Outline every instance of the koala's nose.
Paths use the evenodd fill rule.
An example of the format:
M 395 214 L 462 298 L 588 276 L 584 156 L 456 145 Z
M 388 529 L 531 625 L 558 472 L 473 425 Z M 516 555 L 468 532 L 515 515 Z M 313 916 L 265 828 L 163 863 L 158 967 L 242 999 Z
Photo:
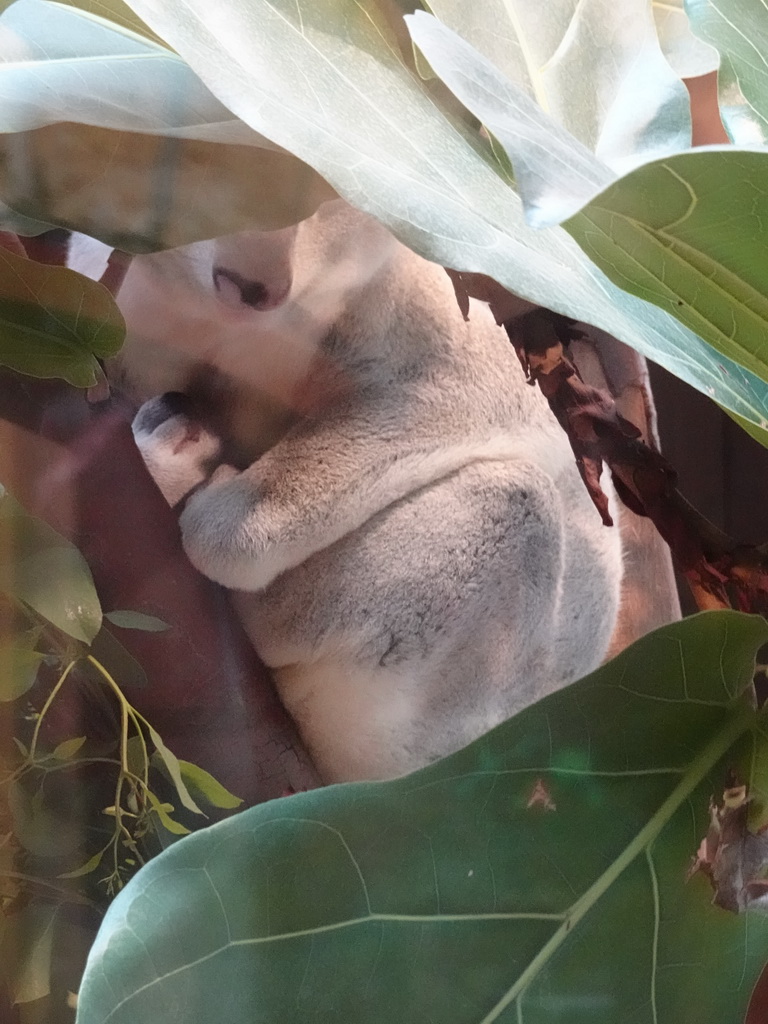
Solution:
M 229 269 L 217 266 L 213 270 L 213 282 L 220 299 L 234 308 L 249 307 L 256 310 L 263 311 L 275 308 L 284 302 L 290 290 L 290 281 L 278 290 L 261 281 L 253 281 Z

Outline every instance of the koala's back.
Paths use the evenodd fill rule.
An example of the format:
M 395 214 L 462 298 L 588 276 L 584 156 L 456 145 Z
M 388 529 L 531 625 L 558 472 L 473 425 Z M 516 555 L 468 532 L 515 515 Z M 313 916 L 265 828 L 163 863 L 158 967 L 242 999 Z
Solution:
M 282 698 L 326 780 L 389 777 L 414 769 L 459 748 L 535 700 L 589 672 L 599 663 L 608 645 L 615 621 L 621 570 L 616 535 L 603 527 L 581 485 L 569 468 L 555 481 L 536 464 L 523 460 L 477 462 L 396 503 L 350 535 L 282 575 L 260 594 L 233 594 L 235 604 L 257 650 L 273 672 Z

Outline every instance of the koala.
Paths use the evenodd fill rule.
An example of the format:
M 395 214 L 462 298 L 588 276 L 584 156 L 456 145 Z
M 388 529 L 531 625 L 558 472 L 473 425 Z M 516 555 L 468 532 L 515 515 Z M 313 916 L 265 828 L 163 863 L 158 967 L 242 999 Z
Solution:
M 619 533 L 604 527 L 583 486 L 568 443 L 538 390 L 527 385 L 513 349 L 485 306 L 474 303 L 465 322 L 444 269 L 415 255 L 374 220 L 339 200 L 323 204 L 309 220 L 277 232 L 250 231 L 134 259 L 117 298 L 129 329 L 124 349 L 108 368 L 109 377 L 139 406 L 132 429 L 146 465 L 168 502 L 178 509 L 184 548 L 198 570 L 227 589 L 236 611 L 325 781 L 380 779 L 407 773 L 460 748 L 535 700 L 593 670 L 604 657 L 617 618 L 622 562 Z M 81 240 L 73 245 L 74 267 L 88 254 Z

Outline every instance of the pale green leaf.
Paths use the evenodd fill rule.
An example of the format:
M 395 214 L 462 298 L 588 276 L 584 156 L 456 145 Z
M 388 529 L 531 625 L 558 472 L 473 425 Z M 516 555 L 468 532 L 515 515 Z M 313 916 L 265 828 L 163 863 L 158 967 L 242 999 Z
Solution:
M 502 145 L 511 163 L 529 224 L 536 227 L 558 224 L 617 178 L 615 173 L 571 133 L 542 111 L 542 106 L 511 80 L 504 77 L 491 62 L 458 35 L 435 18 L 422 11 L 406 18 L 413 41 L 428 60 L 436 74 Z
M 644 165 L 595 194 L 602 168 L 597 160 L 542 115 L 541 111 L 462 40 L 428 15 L 418 14 L 408 21 L 415 41 L 450 88 L 493 132 L 508 152 L 531 219 L 537 224 L 561 220 L 565 209 L 586 205 L 565 224 L 588 255 L 621 287 L 666 309 L 729 359 L 718 367 L 724 385 L 743 375 L 732 363 L 739 364 L 768 380 L 768 354 L 764 343 L 768 322 L 768 304 L 764 273 L 768 252 L 760 227 L 768 214 L 768 200 L 761 186 L 768 167 L 768 152 L 688 152 Z
M 730 137 L 739 145 L 767 144 L 768 140 L 768 66 L 765 59 L 768 52 L 768 10 L 762 0 L 686 0 L 686 10 L 697 35 L 715 48 L 722 55 L 718 79 L 721 117 Z
M 123 0 L 58 0 L 58 2 L 74 7 L 106 20 L 122 28 L 137 34 L 162 45 L 163 41 L 152 32 L 148 27 Z
M 768 380 L 768 292 L 765 268 L 768 263 L 768 239 L 762 227 L 768 220 L 768 193 L 764 190 L 768 168 L 768 151 L 749 151 L 712 147 L 679 155 L 640 167 L 603 191 L 565 225 L 590 257 L 620 286 L 670 312 L 725 356 Z M 726 381 L 732 368 L 724 363 L 720 373 Z
M 189 830 L 180 823 L 171 818 L 170 813 L 173 809 L 172 805 L 160 801 L 153 792 L 147 790 L 146 793 L 147 798 L 152 808 L 157 815 L 164 828 L 169 832 L 175 835 L 185 835 L 189 834 Z
M 154 1024 L 172 1011 L 187 1024 L 226 1018 L 228 1024 L 294 1024 L 298 1020 L 353 1021 L 357 1024 L 492 1024 L 618 1024 L 742 1023 L 751 989 L 768 956 L 768 916 L 737 917 L 712 905 L 710 883 L 701 875 L 686 883 L 686 870 L 709 823 L 708 800 L 721 793 L 730 768 L 753 758 L 758 718 L 742 691 L 750 685 L 755 652 L 768 638 L 768 626 L 760 618 L 719 613 L 697 616 L 653 633 L 585 679 L 538 703 L 457 754 L 396 782 L 335 786 L 262 804 L 177 843 L 140 872 L 111 906 L 92 951 L 80 995 L 78 1024 Z M 550 805 L 531 802 L 544 786 Z
M 173 52 L 145 38 L 79 10 L 39 0 L 17 0 L 0 17 L 0 191 L 7 226 L 20 232 L 40 230 L 40 222 L 61 224 L 99 237 L 111 244 L 134 251 L 171 246 L 237 230 L 254 223 L 265 229 L 281 227 L 310 215 L 333 191 L 311 169 L 243 124 L 227 110 Z
M 124 321 L 112 297 L 106 288 L 63 267 L 47 266 L 19 257 L 0 247 L 0 364 L 21 372 L 42 377 L 60 377 L 77 386 L 89 386 L 96 382 L 98 367 L 96 359 L 114 355 L 122 343 L 125 331 Z
M 0 499 L 0 590 L 23 602 L 48 621 L 74 639 L 90 644 L 101 627 L 101 608 L 89 568 L 78 550 L 44 522 L 28 514 L 6 491 Z
M 581 143 L 615 169 L 690 146 L 690 109 L 687 91 L 663 55 L 647 0 L 552 0 L 539 6 L 523 0 L 487 0 L 473 4 L 458 0 L 429 0 L 428 6 L 441 21 L 465 39 Z
M 146 673 L 141 665 L 109 629 L 103 626 L 91 644 L 91 653 L 109 672 L 122 688 L 145 688 L 149 685 Z M 99 682 L 103 681 L 103 677 L 96 667 L 87 662 L 82 665 L 81 670 Z
M 104 617 L 113 624 L 121 628 L 152 632 L 160 632 L 168 630 L 170 626 L 165 622 L 157 617 L 131 610 L 117 610 L 105 613 Z
M 95 854 L 86 862 L 78 868 L 70 872 L 60 874 L 58 877 L 62 879 L 71 879 L 83 877 L 95 871 L 101 861 L 106 850 L 102 849 Z
M 86 736 L 76 737 L 63 741 L 56 746 L 52 753 L 53 758 L 63 761 L 71 759 L 81 748 L 86 740 Z
M 226 809 L 232 809 L 241 805 L 243 800 L 235 796 L 230 792 L 216 779 L 206 771 L 197 765 L 180 759 L 178 763 L 182 777 L 190 789 L 198 794 L 214 807 Z
M 716 49 L 694 35 L 685 10 L 684 0 L 653 0 L 652 5 L 653 14 L 662 51 L 676 74 L 682 78 L 692 78 L 708 74 L 718 69 L 720 59 Z
M 16 781 L 8 784 L 7 793 L 12 819 L 14 836 L 25 850 L 37 857 L 56 860 L 71 856 L 82 844 L 82 822 L 72 814 L 71 807 L 63 807 L 45 799 L 45 791 L 32 792 L 26 784 Z
M 150 738 L 165 766 L 181 801 L 182 805 L 192 812 L 205 816 L 191 796 L 184 780 L 178 760 L 171 750 L 166 746 L 161 737 L 152 726 L 148 726 Z
M 8 702 L 16 700 L 30 689 L 36 680 L 40 665 L 44 659 L 44 655 L 21 645 L 8 644 L 0 646 L 0 702 Z
M 50 993 L 54 936 L 60 905 L 40 902 L 34 902 L 24 908 L 24 913 L 16 923 L 14 938 L 10 954 L 13 962 L 9 975 L 11 1001 L 15 1006 L 43 998 Z

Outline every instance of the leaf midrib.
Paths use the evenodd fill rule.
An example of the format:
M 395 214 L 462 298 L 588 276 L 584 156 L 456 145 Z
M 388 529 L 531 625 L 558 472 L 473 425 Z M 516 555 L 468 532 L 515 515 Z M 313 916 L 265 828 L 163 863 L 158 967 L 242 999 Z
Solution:
M 711 768 L 718 762 L 736 741 L 754 722 L 754 710 L 739 700 L 733 716 L 697 757 L 692 761 L 681 780 L 645 825 L 605 871 L 575 902 L 566 915 L 566 919 L 518 978 L 515 983 L 479 1024 L 493 1024 L 507 1007 L 524 992 L 575 927 L 600 898 L 640 854 L 650 849 L 655 840 L 680 806 L 698 786 Z

